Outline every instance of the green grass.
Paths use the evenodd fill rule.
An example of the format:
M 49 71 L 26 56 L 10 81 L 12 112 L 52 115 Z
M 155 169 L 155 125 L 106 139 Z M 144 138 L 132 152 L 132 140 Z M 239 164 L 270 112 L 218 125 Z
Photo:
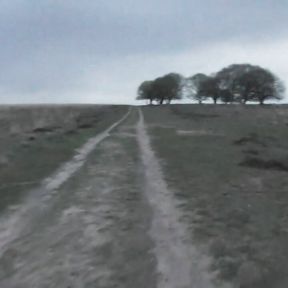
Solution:
M 95 116 L 93 119 L 93 108 L 87 106 L 85 109 L 81 108 L 79 113 L 74 113 L 79 117 L 85 118 L 89 120 L 91 124 L 89 128 L 83 129 L 73 128 L 73 133 L 67 133 L 66 128 L 57 132 L 50 134 L 45 133 L 37 134 L 35 140 L 23 142 L 23 135 L 20 135 L 20 139 L 15 139 L 8 149 L 9 157 L 9 164 L 0 166 L 0 212 L 2 212 L 11 205 L 18 203 L 21 198 L 30 190 L 37 185 L 46 177 L 58 168 L 60 164 L 70 159 L 75 153 L 75 149 L 80 147 L 83 144 L 91 137 L 102 131 L 114 122 L 118 120 L 127 111 L 127 107 L 123 106 L 108 106 L 94 109 Z M 63 115 L 60 123 L 59 119 L 57 124 L 64 127 Z M 21 121 L 21 117 L 19 116 L 11 125 L 15 125 L 15 121 Z M 29 119 L 30 122 L 36 122 L 40 120 L 38 119 Z M 42 116 L 36 111 L 34 111 L 38 118 Z M 25 113 L 23 121 L 27 121 Z M 62 108 L 58 107 L 60 113 Z M 32 110 L 39 108 L 31 108 Z M 73 109 L 77 110 L 77 107 Z
M 173 105 L 160 107 L 148 107 L 143 109 L 146 122 L 148 123 L 153 146 L 163 165 L 167 182 L 176 195 L 180 199 L 189 221 L 194 241 L 209 246 L 221 242 L 220 247 L 209 249 L 214 260 L 210 268 L 219 271 L 219 277 L 236 283 L 239 279 L 239 272 L 248 260 L 265 272 L 254 287 L 273 287 L 271 286 L 261 286 L 263 281 L 280 278 L 286 273 L 285 268 L 288 264 L 286 257 L 288 250 L 287 246 L 288 236 L 288 172 L 260 167 L 256 168 L 238 165 L 254 153 L 253 157 L 263 160 L 276 160 L 285 163 L 288 159 L 288 107 L 274 106 L 260 107 L 255 105 L 245 107 L 238 105 L 229 106 L 221 105 Z M 242 139 L 252 134 L 260 141 L 248 141 L 243 144 L 235 144 Z M 193 131 L 194 134 L 178 134 L 182 131 Z M 201 130 L 202 134 L 194 133 Z

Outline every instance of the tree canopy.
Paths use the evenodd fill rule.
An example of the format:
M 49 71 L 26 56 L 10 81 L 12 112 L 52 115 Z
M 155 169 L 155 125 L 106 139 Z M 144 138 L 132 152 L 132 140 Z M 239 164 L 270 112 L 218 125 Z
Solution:
M 240 102 L 245 104 L 249 101 L 253 102 L 257 101 L 261 104 L 263 104 L 265 100 L 271 99 L 278 100 L 282 99 L 284 91 L 284 86 L 277 76 L 276 76 L 270 71 L 259 66 L 255 66 L 250 64 L 233 64 L 223 69 L 216 74 L 215 77 L 219 83 L 219 87 L 228 90 L 232 93 L 233 97 L 233 102 Z
M 211 75 L 206 75 L 202 73 L 198 73 L 186 79 L 178 73 L 171 73 L 155 79 L 151 81 L 145 81 L 139 86 L 137 98 L 139 100 L 147 99 L 150 103 L 157 102 L 158 104 L 169 103 L 173 100 L 183 98 L 184 93 L 189 98 L 198 101 L 199 104 L 208 99 L 212 100 L 216 105 L 219 99 L 223 103 L 240 103 L 245 104 L 248 102 L 258 102 L 263 105 L 266 100 L 278 100 L 282 99 L 285 91 L 285 87 L 280 79 L 270 71 L 259 66 L 248 64 L 233 64 L 224 68 L 218 72 Z
M 137 94 L 137 100 L 146 100 L 146 99 L 150 101 L 150 103 L 151 105 L 154 97 L 153 94 L 153 81 L 145 81 L 139 86 Z
M 183 77 L 179 74 L 175 73 L 171 73 L 158 78 L 152 81 L 145 81 L 139 86 L 137 99 L 140 100 L 148 99 L 151 105 L 155 101 L 160 104 L 162 104 L 165 102 L 169 103 L 173 100 L 182 98 L 183 81 Z
M 207 95 L 203 95 L 203 93 L 201 93 L 201 89 L 202 83 L 206 81 L 206 80 L 210 77 L 202 73 L 198 73 L 188 78 L 187 77 L 186 84 L 188 92 L 188 97 L 189 97 L 195 100 L 200 104 L 207 99 Z

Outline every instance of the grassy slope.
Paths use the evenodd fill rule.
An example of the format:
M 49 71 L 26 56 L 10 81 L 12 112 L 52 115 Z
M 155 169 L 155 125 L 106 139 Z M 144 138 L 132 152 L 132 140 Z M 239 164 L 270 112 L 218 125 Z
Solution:
M 58 168 L 60 164 L 69 159 L 75 154 L 75 149 L 85 143 L 88 138 L 97 134 L 119 119 L 127 111 L 127 107 L 123 106 L 89 106 L 59 107 L 49 107 L 15 108 L 11 110 L 2 117 L 2 123 L 6 124 L 4 129 L 2 125 L 2 141 L 1 154 L 5 153 L 7 159 L 4 163 L 0 163 L 0 212 L 4 211 L 10 205 L 16 204 L 25 193 L 41 182 L 41 180 Z M 58 126 L 57 129 L 47 133 L 39 132 L 32 132 L 33 129 L 41 127 L 51 127 Z M 16 126 L 17 133 L 11 133 Z
M 183 205 L 191 225 L 191 231 L 195 241 L 207 244 L 214 260 L 211 269 L 219 272 L 219 277 L 243 285 L 240 287 L 287 287 L 288 244 L 288 172 L 284 169 L 288 164 L 288 107 L 267 106 L 263 107 L 253 106 L 243 107 L 239 106 L 189 105 L 175 105 L 169 106 L 144 108 L 145 119 L 148 124 L 154 147 L 163 164 L 168 183 L 179 198 L 183 200 Z M 250 158 L 258 161 L 256 167 L 238 165 Z M 268 161 L 278 164 L 268 166 L 264 164 Z

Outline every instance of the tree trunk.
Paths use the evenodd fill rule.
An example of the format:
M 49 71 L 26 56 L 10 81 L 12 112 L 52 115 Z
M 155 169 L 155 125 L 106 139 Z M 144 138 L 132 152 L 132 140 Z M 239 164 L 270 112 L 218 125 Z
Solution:
M 160 101 L 160 105 L 162 105 L 164 101 L 164 98 L 161 98 Z

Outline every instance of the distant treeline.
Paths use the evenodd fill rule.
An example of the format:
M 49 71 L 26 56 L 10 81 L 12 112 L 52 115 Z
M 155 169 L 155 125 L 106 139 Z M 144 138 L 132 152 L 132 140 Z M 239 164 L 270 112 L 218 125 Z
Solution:
M 137 100 L 148 100 L 150 104 L 156 103 L 158 104 L 169 103 L 173 100 L 187 98 L 195 100 L 200 104 L 207 100 L 211 100 L 216 104 L 221 101 L 223 103 L 237 103 L 258 102 L 263 105 L 265 100 L 282 100 L 285 90 L 283 82 L 274 74 L 270 71 L 259 66 L 247 64 L 233 64 L 212 75 L 207 75 L 200 73 L 196 74 L 191 77 L 186 78 L 177 73 L 171 73 L 150 81 L 145 81 L 138 87 Z

